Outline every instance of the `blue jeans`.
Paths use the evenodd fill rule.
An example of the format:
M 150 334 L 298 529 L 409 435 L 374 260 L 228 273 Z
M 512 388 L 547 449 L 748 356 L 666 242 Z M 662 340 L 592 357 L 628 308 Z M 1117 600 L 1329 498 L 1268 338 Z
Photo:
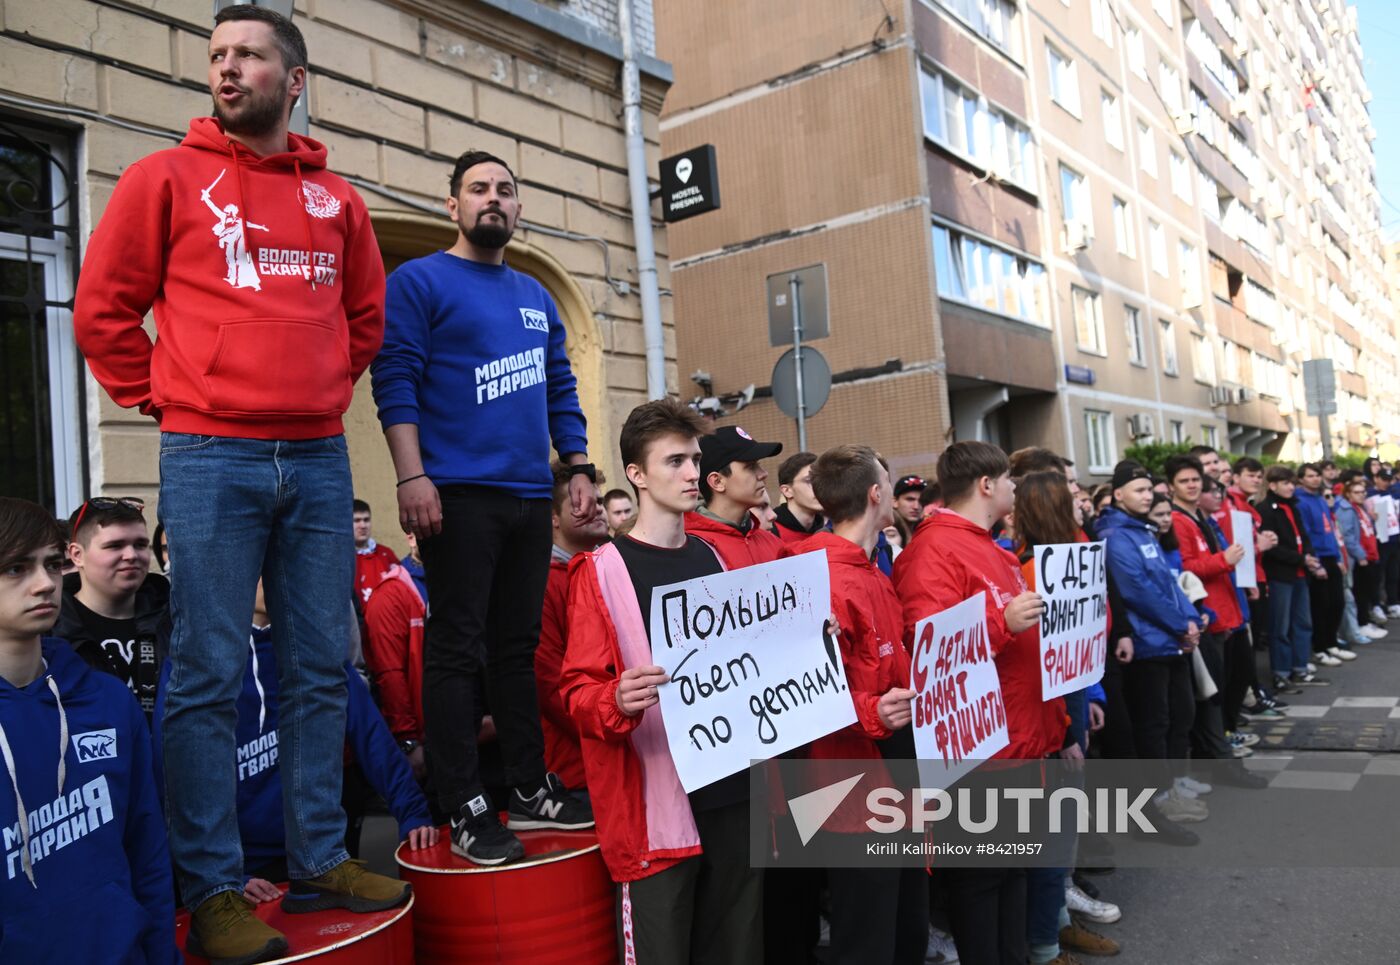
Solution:
M 1312 653 L 1312 629 L 1311 606 L 1308 584 L 1304 578 L 1292 582 L 1270 581 L 1269 600 L 1271 621 L 1270 650 L 1272 671 L 1278 676 L 1287 676 L 1292 672 L 1305 672 Z
M 1067 868 L 1026 868 L 1027 903 L 1026 910 L 1027 937 L 1031 963 L 1038 965 L 1049 962 L 1060 955 L 1059 934 L 1061 928 L 1069 925 L 1065 893 Z
M 298 441 L 274 441 L 172 433 L 161 433 L 159 518 L 166 530 L 175 574 L 169 603 L 173 626 L 163 724 L 166 809 L 172 853 L 182 897 L 190 909 L 222 891 L 243 890 L 243 859 L 236 805 L 236 701 L 243 687 L 256 586 L 262 575 L 279 671 L 279 756 L 290 877 L 314 878 L 348 859 L 343 840 L 346 821 L 341 805 L 346 693 L 343 665 L 350 635 L 354 553 L 351 519 L 352 485 L 344 436 Z

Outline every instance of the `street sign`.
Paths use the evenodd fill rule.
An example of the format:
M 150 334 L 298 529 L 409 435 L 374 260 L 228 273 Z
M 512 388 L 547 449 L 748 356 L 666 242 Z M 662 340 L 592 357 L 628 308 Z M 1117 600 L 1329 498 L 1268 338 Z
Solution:
M 802 366 L 802 391 L 805 408 L 804 417 L 812 417 L 823 407 L 829 396 L 831 385 L 831 372 L 829 364 L 823 355 L 816 349 L 804 346 L 801 350 Z M 789 417 L 796 419 L 799 413 L 797 379 L 794 350 L 790 349 L 779 358 L 772 373 L 772 389 L 774 401 L 782 412 Z
M 1323 416 L 1335 414 L 1338 410 L 1336 400 L 1336 382 L 1333 361 L 1329 359 L 1311 359 L 1303 362 L 1303 372 L 1305 391 L 1306 414 L 1310 416 Z
M 661 195 L 664 222 L 671 223 L 721 208 L 716 159 L 714 146 L 707 144 L 661 160 L 660 165 Z
M 767 277 L 767 299 L 770 345 L 776 347 L 793 344 L 794 337 L 792 282 L 796 280 L 800 312 L 801 340 L 805 342 L 830 336 L 829 327 L 826 272 L 824 263 L 777 273 Z

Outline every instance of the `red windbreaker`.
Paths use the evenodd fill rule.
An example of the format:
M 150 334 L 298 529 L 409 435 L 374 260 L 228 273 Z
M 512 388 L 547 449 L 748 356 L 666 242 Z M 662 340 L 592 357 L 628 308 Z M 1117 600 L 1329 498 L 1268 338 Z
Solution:
M 989 531 L 948 509 L 939 509 L 922 520 L 905 550 L 894 561 L 893 581 L 902 605 L 905 647 L 912 647 L 915 626 L 920 620 L 957 604 L 980 591 L 986 591 L 986 619 L 988 638 L 1000 680 L 1010 742 L 996 758 L 1035 760 L 1062 748 L 1064 729 L 1047 731 L 1040 684 L 1038 626 L 1013 637 L 1006 625 L 1003 609 L 1027 588 L 1018 560 L 995 543 Z
M 586 782 L 577 726 L 569 715 L 559 692 L 560 677 L 568 642 L 567 610 L 569 581 L 568 565 L 557 558 L 551 559 L 542 612 L 540 638 L 535 653 L 535 673 L 547 768 L 557 774 L 566 786 L 572 789 L 584 789 Z
M 390 730 L 398 740 L 423 739 L 422 686 L 425 610 L 422 600 L 406 574 L 397 568 L 383 573 L 363 607 L 368 636 L 364 642 L 363 650 L 367 670 L 376 687 L 380 709 Z
M 379 586 L 385 574 L 393 567 L 399 564 L 398 558 L 385 546 L 375 543 L 372 547 L 362 551 L 357 549 L 355 561 L 355 584 L 360 596 L 362 603 L 368 600 L 374 589 Z
M 1231 576 L 1235 567 L 1226 562 L 1224 551 L 1211 552 L 1210 546 L 1200 525 L 1183 511 L 1174 507 L 1172 521 L 1175 534 L 1178 540 L 1184 569 L 1199 577 L 1207 592 L 1205 605 L 1215 613 L 1218 622 L 1208 628 L 1209 633 L 1229 633 L 1241 627 L 1244 622 Z
M 326 170 L 326 147 L 311 138 L 289 133 L 285 152 L 260 157 L 230 139 L 213 117 L 194 118 L 180 146 L 145 156 L 126 167 L 88 243 L 74 303 L 74 335 L 97 380 L 117 404 L 154 416 L 165 431 L 245 438 L 299 440 L 341 435 L 353 385 L 377 353 L 383 340 L 385 287 L 383 263 L 365 204 L 348 182 Z M 157 337 L 154 344 L 143 328 L 144 316 L 153 309 Z
M 736 569 L 777 560 L 791 555 L 791 551 L 776 535 L 751 522 L 744 533 L 731 524 L 714 519 L 699 512 L 689 512 L 684 515 L 685 533 L 699 537 L 712 547 L 727 569 Z

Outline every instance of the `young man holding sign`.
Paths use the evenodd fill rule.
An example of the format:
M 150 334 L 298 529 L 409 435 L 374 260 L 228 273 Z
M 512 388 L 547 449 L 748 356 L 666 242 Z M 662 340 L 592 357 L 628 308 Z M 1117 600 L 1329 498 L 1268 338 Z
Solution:
M 595 808 L 600 849 L 613 879 L 619 883 L 618 922 L 621 958 L 625 962 L 759 963 L 762 959 L 762 876 L 748 861 L 748 775 L 741 771 L 687 795 L 678 776 L 659 711 L 658 688 L 670 681 L 665 669 L 655 664 L 648 629 L 652 595 L 657 588 L 723 572 L 724 567 L 708 544 L 685 532 L 685 514 L 694 510 L 700 497 L 700 439 L 707 431 L 699 415 L 679 401 L 662 399 L 634 408 L 622 430 L 620 444 L 626 475 L 639 496 L 638 516 L 631 532 L 596 552 L 577 555 L 570 566 L 569 643 L 559 685 L 564 704 L 578 726 L 587 781 Z
M 811 759 L 879 761 L 883 756 L 912 756 L 912 749 L 891 753 L 887 744 L 898 733 L 906 738 L 912 716 L 909 655 L 902 644 L 903 622 L 900 605 L 890 582 L 871 561 L 879 532 L 892 523 L 896 505 L 889 473 L 872 448 L 845 445 L 827 451 L 812 465 L 812 489 L 832 522 L 832 532 L 817 533 L 795 547 L 797 553 L 826 551 L 830 575 L 832 612 L 840 627 L 839 646 L 858 722 L 808 745 Z M 831 894 L 830 963 L 923 963 L 928 937 L 927 877 L 921 868 L 859 868 L 830 868 L 826 874 Z M 824 827 L 838 833 L 861 833 L 867 829 L 862 818 L 838 808 Z M 870 774 L 855 799 L 863 800 L 866 786 L 878 786 L 880 781 Z M 872 774 L 884 774 L 884 768 L 873 765 Z
M 994 543 L 990 528 L 1014 508 L 1014 488 L 1006 455 L 997 446 L 970 440 L 952 445 L 939 458 L 937 473 L 946 507 L 926 517 L 894 564 L 894 583 L 902 604 L 906 646 L 913 644 L 915 627 L 929 615 L 951 608 L 980 592 L 985 593 L 988 645 L 998 665 L 1017 635 L 1037 625 L 1044 605 L 1039 595 L 1027 589 L 1017 559 Z M 953 883 L 949 913 L 957 948 L 965 960 L 980 962 L 1024 961 L 1026 957 L 1026 883 L 1023 869 L 948 869 Z M 1040 713 L 1039 679 L 1032 676 L 1023 688 L 1003 678 L 1002 693 L 1011 743 L 1000 756 L 1021 757 L 1017 735 L 1039 730 L 1025 722 Z

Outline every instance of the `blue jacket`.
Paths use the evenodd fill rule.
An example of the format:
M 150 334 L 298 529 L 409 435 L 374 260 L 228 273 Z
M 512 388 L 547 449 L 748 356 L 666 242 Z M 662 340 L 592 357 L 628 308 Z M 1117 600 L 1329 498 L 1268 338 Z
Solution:
M 0 727 L 14 760 L 0 775 L 0 835 L 3 839 L 5 874 L 0 879 L 0 961 L 20 963 L 154 965 L 181 961 L 174 935 L 174 890 L 169 852 L 153 767 L 150 739 L 143 713 L 123 680 L 92 669 L 62 640 L 46 637 L 41 645 L 48 672 L 21 690 L 0 677 Z M 22 800 L 28 822 L 19 819 L 16 795 Z M 67 737 L 61 744 L 60 723 L 66 721 Z M 26 842 L 30 861 L 23 860 Z
M 1340 552 L 1336 538 L 1331 512 L 1322 496 L 1312 494 L 1298 485 L 1295 495 L 1296 504 L 1300 518 L 1300 524 L 1304 527 L 1314 555 L 1320 559 L 1339 559 Z
M 1335 502 L 1333 513 L 1337 534 L 1344 545 L 1351 563 L 1367 558 L 1360 541 L 1361 532 L 1356 507 L 1348 500 L 1339 497 Z
M 278 761 L 278 676 L 270 628 L 255 628 L 252 632 L 252 659 L 246 666 L 243 690 L 238 700 L 236 733 L 238 777 L 237 807 L 245 865 L 249 869 L 277 860 L 285 856 L 282 786 Z M 348 743 L 371 786 L 383 797 L 397 820 L 402 837 L 419 827 L 432 825 L 427 803 L 413 776 L 411 768 L 375 705 L 367 685 L 347 661 L 345 665 L 347 692 L 346 732 Z M 166 662 L 157 699 L 155 742 L 159 762 L 162 743 L 161 719 L 168 686 L 169 666 Z
M 407 554 L 400 560 L 400 564 L 412 579 L 424 604 L 425 608 L 428 608 L 428 597 L 425 568 L 422 564 L 414 561 L 411 554 Z
M 417 425 L 424 470 L 435 484 L 472 484 L 503 489 L 521 498 L 547 498 L 551 495 L 550 440 L 560 456 L 587 452 L 586 425 L 577 398 L 576 381 L 565 350 L 566 332 L 551 298 L 539 282 L 504 265 L 491 266 L 439 252 L 401 265 L 387 280 L 384 343 L 371 368 L 373 393 L 383 428 L 403 423 Z
M 1181 654 L 1181 639 L 1198 615 L 1177 584 L 1150 523 L 1110 505 L 1097 519 L 1097 531 L 1100 538 L 1106 540 L 1108 567 L 1121 593 L 1133 632 L 1134 659 L 1163 659 Z

